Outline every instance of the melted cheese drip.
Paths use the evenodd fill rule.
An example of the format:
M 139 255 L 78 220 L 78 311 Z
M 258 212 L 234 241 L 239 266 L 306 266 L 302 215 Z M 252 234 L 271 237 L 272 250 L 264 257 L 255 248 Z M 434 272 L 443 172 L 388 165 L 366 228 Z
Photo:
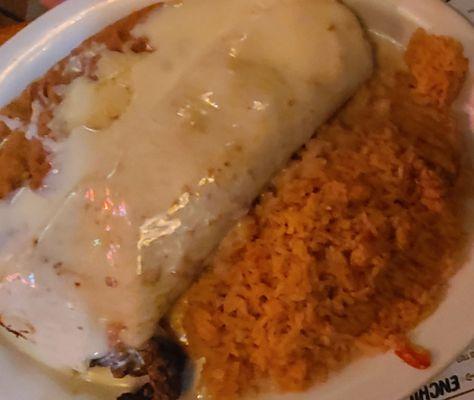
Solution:
M 153 334 L 158 320 L 199 271 L 199 266 L 235 221 L 243 214 L 270 178 L 311 135 L 356 89 L 372 72 L 372 55 L 358 21 L 345 7 L 333 0 L 194 0 L 162 6 L 133 32 L 149 38 L 155 52 L 141 56 L 116 54 L 102 48 L 98 82 L 79 77 L 66 89 L 65 100 L 57 110 L 53 123 L 70 133 L 60 143 L 45 143 L 52 152 L 54 169 L 42 191 L 20 190 L 11 202 L 0 203 L 0 313 L 3 323 L 12 329 L 24 331 L 22 343 L 32 355 L 53 368 L 84 370 L 89 359 L 109 352 L 108 331 L 113 328 L 127 346 L 139 346 Z

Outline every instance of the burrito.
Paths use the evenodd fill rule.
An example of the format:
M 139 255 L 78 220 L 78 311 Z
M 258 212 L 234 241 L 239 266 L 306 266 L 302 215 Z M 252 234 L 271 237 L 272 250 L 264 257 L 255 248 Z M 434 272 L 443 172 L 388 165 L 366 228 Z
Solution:
M 58 100 L 52 105 L 32 95 L 28 122 L 4 112 L 0 119 L 10 132 L 22 132 L 25 141 L 41 144 L 50 167 L 38 186 L 19 185 L 0 201 L 0 310 L 2 333 L 17 346 L 47 366 L 58 370 L 86 372 L 92 360 L 108 356 L 115 348 L 138 349 L 156 333 L 161 319 L 175 301 L 187 288 L 226 232 L 241 218 L 271 178 L 334 112 L 342 105 L 371 74 L 373 66 L 372 52 L 359 21 L 352 12 L 336 0 L 194 0 L 159 4 L 132 26 L 126 36 L 134 43 L 119 48 L 94 41 L 64 60 L 47 84 Z M 50 115 L 46 125 L 41 117 L 46 106 Z M 71 77 L 66 83 L 59 71 Z

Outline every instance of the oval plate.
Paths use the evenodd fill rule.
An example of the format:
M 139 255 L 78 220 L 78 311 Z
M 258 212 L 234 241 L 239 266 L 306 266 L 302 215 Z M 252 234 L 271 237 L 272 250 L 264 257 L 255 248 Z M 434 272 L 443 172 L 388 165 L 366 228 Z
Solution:
M 464 267 L 452 280 L 445 300 L 436 312 L 416 329 L 414 336 L 417 341 L 433 351 L 433 366 L 424 372 L 412 369 L 391 354 L 387 354 L 361 360 L 352 364 L 340 373 L 334 375 L 326 384 L 320 385 L 305 393 L 297 394 L 263 396 L 269 400 L 337 400 L 351 398 L 363 400 L 399 400 L 421 385 L 447 365 L 467 346 L 474 336 L 474 297 L 471 292 L 474 281 L 474 249 L 471 245 L 468 261 Z M 0 49 L 0 106 L 6 104 L 33 80 L 41 76 L 60 59 L 84 40 L 113 21 L 135 10 L 157 2 L 155 0 L 75 0 L 65 3 L 38 19 Z M 456 106 L 466 132 L 473 139 L 474 123 L 474 29 L 469 22 L 439 0 L 345 0 L 346 4 L 356 12 L 370 31 L 383 36 L 402 46 L 406 43 L 415 29 L 420 26 L 431 32 L 453 36 L 462 42 L 470 62 L 470 70 L 467 84 Z M 0 344 L 0 399 L 31 400 L 113 400 L 121 388 L 111 390 L 90 386 L 54 375 L 45 371 L 26 357 Z

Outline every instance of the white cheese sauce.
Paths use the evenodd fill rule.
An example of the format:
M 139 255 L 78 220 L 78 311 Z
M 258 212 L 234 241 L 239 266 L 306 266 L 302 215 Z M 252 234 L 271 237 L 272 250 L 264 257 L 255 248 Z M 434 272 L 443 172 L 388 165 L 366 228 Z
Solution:
M 3 324 L 25 337 L 17 340 L 25 350 L 52 368 L 84 371 L 88 360 L 109 351 L 108 330 L 113 328 L 127 346 L 139 346 L 152 335 L 160 318 L 199 271 L 199 267 L 233 223 L 242 216 L 270 178 L 335 110 L 348 99 L 372 71 L 372 53 L 357 19 L 347 8 L 332 0 L 192 0 L 161 6 L 133 31 L 135 35 L 148 37 L 155 52 L 148 54 L 117 54 L 101 48 L 97 82 L 81 77 L 64 89 L 65 100 L 56 110 L 52 126 L 68 133 L 63 140 L 45 143 L 51 153 L 53 169 L 40 192 L 22 189 L 10 200 L 0 202 L 0 312 Z

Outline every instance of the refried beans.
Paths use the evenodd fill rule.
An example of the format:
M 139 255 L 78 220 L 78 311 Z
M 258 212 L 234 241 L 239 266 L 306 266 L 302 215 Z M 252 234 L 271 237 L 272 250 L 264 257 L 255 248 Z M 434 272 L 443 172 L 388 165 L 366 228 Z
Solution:
M 48 71 L 44 77 L 33 83 L 16 99 L 0 111 L 0 199 L 4 198 L 17 189 L 27 185 L 34 189 L 39 189 L 42 185 L 43 180 L 50 170 L 51 166 L 48 160 L 48 152 L 37 138 L 28 137 L 26 130 L 33 128 L 38 137 L 48 137 L 54 139 L 62 133 L 52 131 L 49 125 L 53 117 L 53 109 L 62 102 L 62 97 L 58 87 L 70 84 L 76 77 L 85 76 L 95 80 L 95 69 L 99 56 L 94 53 L 94 47 L 102 45 L 115 52 L 122 52 L 129 50 L 138 53 L 152 51 L 145 38 L 137 38 L 131 35 L 131 31 L 137 23 L 143 20 L 158 5 L 154 5 L 136 12 L 108 27 L 79 46 L 71 54 Z M 74 59 L 74 68 L 70 68 L 70 61 Z M 22 27 L 12 28 L 12 34 Z

